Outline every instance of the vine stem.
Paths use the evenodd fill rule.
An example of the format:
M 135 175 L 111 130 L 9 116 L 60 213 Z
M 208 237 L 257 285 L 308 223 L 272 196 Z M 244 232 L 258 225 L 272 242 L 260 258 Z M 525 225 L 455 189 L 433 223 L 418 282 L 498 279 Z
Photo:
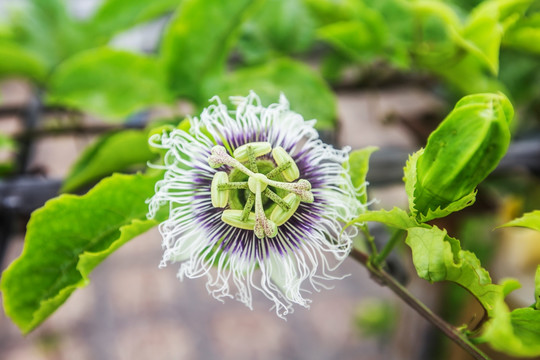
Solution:
M 490 360 L 489 357 L 482 352 L 473 344 L 461 332 L 434 313 L 424 304 L 413 295 L 403 286 L 384 270 L 380 268 L 371 266 L 368 255 L 358 250 L 353 248 L 350 256 L 365 266 L 375 280 L 380 284 L 389 288 L 408 305 L 423 317 L 439 329 L 454 342 L 477 360 Z

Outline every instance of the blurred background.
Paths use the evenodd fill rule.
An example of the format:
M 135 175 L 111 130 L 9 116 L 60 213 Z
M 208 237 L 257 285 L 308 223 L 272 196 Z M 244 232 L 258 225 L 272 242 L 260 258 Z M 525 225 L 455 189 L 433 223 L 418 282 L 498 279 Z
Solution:
M 98 181 L 114 172 L 136 172 L 156 157 L 146 147 L 148 132 L 162 124 L 178 124 L 185 116 L 198 114 L 212 96 L 246 95 L 253 88 L 266 104 L 276 101 L 282 91 L 290 101 L 293 110 L 316 120 L 322 139 L 339 147 L 379 146 L 370 163 L 369 194 L 375 208 L 408 207 L 402 183 L 402 169 L 408 155 L 424 145 L 427 137 L 462 95 L 499 90 L 511 98 L 516 110 L 511 148 L 497 169 L 480 189 L 476 205 L 439 222 L 468 249 L 475 251 L 496 281 L 504 277 L 516 277 L 525 285 L 509 299 L 516 306 L 527 306 L 534 291 L 534 271 L 540 260 L 539 234 L 525 229 L 491 230 L 498 225 L 540 206 L 540 3 L 532 1 L 513 1 L 287 0 L 70 0 L 0 0 L 0 261 L 3 270 L 23 251 L 25 226 L 32 211 L 60 193 L 83 194 Z M 107 259 L 91 275 L 91 285 L 75 292 L 53 316 L 25 338 L 2 312 L 0 316 L 0 359 L 341 359 L 469 359 L 420 317 L 368 277 L 367 272 L 351 259 L 338 269 L 339 275 L 353 274 L 332 284 L 335 289 L 312 294 L 311 310 L 299 308 L 284 321 L 275 316 L 265 298 L 255 296 L 253 312 L 233 300 L 221 305 L 207 294 L 204 280 L 177 281 L 175 265 L 159 270 L 161 236 L 154 230 L 134 239 Z M 389 261 L 389 270 L 426 304 L 452 324 L 473 327 L 483 315 L 480 308 L 463 289 L 449 284 L 430 284 L 416 277 L 407 248 L 399 248 Z M 381 244 L 389 236 L 384 228 L 373 228 Z M 495 359 L 510 359 L 485 349 Z

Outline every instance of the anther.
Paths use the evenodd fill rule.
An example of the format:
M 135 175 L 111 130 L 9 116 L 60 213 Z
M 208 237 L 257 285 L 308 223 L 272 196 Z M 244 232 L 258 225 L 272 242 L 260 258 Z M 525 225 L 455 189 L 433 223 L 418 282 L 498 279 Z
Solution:
M 282 225 L 292 217 L 298 208 L 301 201 L 299 197 L 294 194 L 290 193 L 282 199 L 288 206 L 288 209 L 284 209 L 279 206 L 275 207 L 270 216 L 270 219 L 278 226 Z
M 254 157 L 258 157 L 266 154 L 272 151 L 272 145 L 268 142 L 253 142 L 241 146 L 235 149 L 233 154 L 234 158 L 241 162 L 248 161 L 250 149 L 252 152 Z
M 296 180 L 300 175 L 299 170 L 296 164 L 292 158 L 282 147 L 278 146 L 272 150 L 272 155 L 275 161 L 278 166 L 288 163 L 291 164 L 287 168 L 282 171 L 282 173 L 285 179 L 290 182 Z
M 245 220 L 242 217 L 243 210 L 228 210 L 224 210 L 221 217 L 222 221 L 230 225 L 238 228 L 250 230 L 254 230 L 255 224 L 255 214 L 250 212 Z
M 213 206 L 216 207 L 222 208 L 226 206 L 228 202 L 229 190 L 220 189 L 220 186 L 227 184 L 228 180 L 228 175 L 224 172 L 217 172 L 214 176 L 212 180 L 211 187 L 211 201 Z

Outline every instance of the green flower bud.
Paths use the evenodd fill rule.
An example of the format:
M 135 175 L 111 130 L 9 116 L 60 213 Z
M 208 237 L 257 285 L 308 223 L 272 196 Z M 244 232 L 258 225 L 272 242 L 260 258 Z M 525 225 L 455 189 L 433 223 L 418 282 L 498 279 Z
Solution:
M 249 161 L 249 153 L 248 148 L 252 148 L 251 149 L 255 158 L 264 155 L 268 153 L 272 150 L 272 145 L 268 142 L 253 142 L 241 146 L 235 149 L 233 154 L 234 158 L 241 162 Z
M 513 117 L 513 109 L 511 103 L 502 93 L 497 94 L 478 94 L 467 96 L 460 100 L 452 111 L 430 136 L 424 151 L 419 157 L 416 166 L 416 181 L 414 193 L 414 209 L 422 214 L 426 214 L 430 210 L 442 209 L 459 200 L 467 197 L 473 193 L 478 184 L 486 178 L 490 172 L 494 170 L 506 152 L 510 142 L 510 135 L 509 124 Z

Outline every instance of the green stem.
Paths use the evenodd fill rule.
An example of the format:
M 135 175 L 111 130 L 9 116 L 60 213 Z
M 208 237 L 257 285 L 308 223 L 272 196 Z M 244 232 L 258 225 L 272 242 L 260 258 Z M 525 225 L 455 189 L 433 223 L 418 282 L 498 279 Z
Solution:
M 378 254 L 378 250 L 377 250 L 373 236 L 370 234 L 368 226 L 365 222 L 364 224 L 360 225 L 360 229 L 366 238 L 366 239 L 370 246 L 371 254 L 372 257 L 376 257 Z
M 371 262 L 373 266 L 378 268 L 384 261 L 386 259 L 393 249 L 401 239 L 405 231 L 401 229 L 397 229 L 392 235 L 391 237 L 384 247 L 377 255 L 373 256 Z
M 371 276 L 380 284 L 389 288 L 408 305 L 441 331 L 459 346 L 472 356 L 475 360 L 489 360 L 489 357 L 480 350 L 462 333 L 457 329 L 446 322 L 432 311 L 424 304 L 413 295 L 390 275 L 382 269 L 371 266 L 370 261 L 370 257 L 366 254 L 358 250 L 353 248 L 351 252 L 351 257 L 363 264 L 370 273 Z

